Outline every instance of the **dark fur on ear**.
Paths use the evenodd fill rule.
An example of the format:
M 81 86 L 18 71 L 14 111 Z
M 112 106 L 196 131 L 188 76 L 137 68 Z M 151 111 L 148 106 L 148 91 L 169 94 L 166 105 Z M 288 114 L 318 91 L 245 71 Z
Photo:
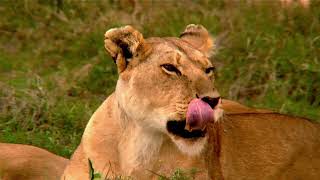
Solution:
M 209 57 L 214 54 L 215 45 L 213 39 L 207 30 L 201 25 L 200 25 L 191 24 L 187 26 L 184 31 L 180 36 L 181 39 L 187 42 L 197 49 L 204 53 L 207 57 Z
M 118 68 L 119 73 L 123 72 L 126 68 L 128 63 L 131 59 L 137 52 L 144 43 L 144 39 L 141 33 L 132 27 L 130 26 L 124 26 L 124 27 L 109 29 L 105 34 L 105 39 L 104 41 L 106 50 L 107 50 L 116 63 Z

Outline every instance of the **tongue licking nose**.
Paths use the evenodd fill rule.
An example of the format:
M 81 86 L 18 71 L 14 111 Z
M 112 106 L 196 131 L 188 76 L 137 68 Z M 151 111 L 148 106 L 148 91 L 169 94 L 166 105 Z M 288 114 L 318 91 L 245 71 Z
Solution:
M 187 111 L 186 124 L 185 129 L 191 132 L 191 131 L 196 130 L 204 130 L 206 126 L 209 121 L 213 120 L 213 114 L 214 114 L 213 110 L 209 104 L 205 102 L 200 99 L 194 99 L 189 103 Z

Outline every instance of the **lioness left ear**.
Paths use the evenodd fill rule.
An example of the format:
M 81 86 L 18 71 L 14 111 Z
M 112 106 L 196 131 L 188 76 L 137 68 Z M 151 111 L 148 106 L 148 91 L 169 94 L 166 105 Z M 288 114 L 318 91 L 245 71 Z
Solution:
M 201 25 L 200 25 L 191 24 L 187 26 L 184 31 L 180 36 L 181 39 L 187 42 L 197 49 L 204 53 L 207 57 L 209 57 L 214 54 L 214 41 L 210 34 L 209 33 L 206 28 L 205 28 Z
M 144 39 L 141 33 L 132 27 L 130 26 L 124 26 L 124 27 L 109 29 L 105 34 L 105 39 L 104 41 L 106 50 L 108 51 L 117 65 L 119 73 L 123 72 L 126 68 L 129 62 L 138 52 L 142 47 L 144 43 Z

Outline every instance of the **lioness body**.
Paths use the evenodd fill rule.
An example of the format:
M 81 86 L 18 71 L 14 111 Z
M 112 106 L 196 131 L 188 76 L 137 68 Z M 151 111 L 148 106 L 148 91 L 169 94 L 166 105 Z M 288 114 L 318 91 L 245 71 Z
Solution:
M 68 160 L 53 154 L 45 150 L 32 146 L 17 144 L 12 144 L 0 143 L 0 179 L 3 180 L 58 180 L 67 164 Z
M 226 115 L 220 125 L 215 127 L 217 129 L 208 131 L 210 132 L 219 131 L 219 140 L 220 144 L 214 143 L 218 140 L 215 138 L 209 139 L 209 145 L 212 153 L 214 148 L 220 149 L 218 154 L 210 153 L 209 164 L 209 171 L 213 179 L 266 179 L 270 180 L 275 179 L 293 179 L 316 180 L 320 178 L 320 125 L 317 123 L 313 123 L 308 120 L 280 114 L 267 112 L 263 113 L 257 113 L 248 111 L 238 112 L 234 112 Z

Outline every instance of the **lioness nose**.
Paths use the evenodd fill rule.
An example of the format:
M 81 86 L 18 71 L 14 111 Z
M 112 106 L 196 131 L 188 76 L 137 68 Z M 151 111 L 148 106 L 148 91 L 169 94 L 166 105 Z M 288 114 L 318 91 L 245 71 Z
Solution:
M 207 96 L 202 98 L 201 99 L 201 100 L 207 103 L 212 107 L 210 108 L 215 108 L 218 104 L 221 98 L 219 97 L 211 97 Z

